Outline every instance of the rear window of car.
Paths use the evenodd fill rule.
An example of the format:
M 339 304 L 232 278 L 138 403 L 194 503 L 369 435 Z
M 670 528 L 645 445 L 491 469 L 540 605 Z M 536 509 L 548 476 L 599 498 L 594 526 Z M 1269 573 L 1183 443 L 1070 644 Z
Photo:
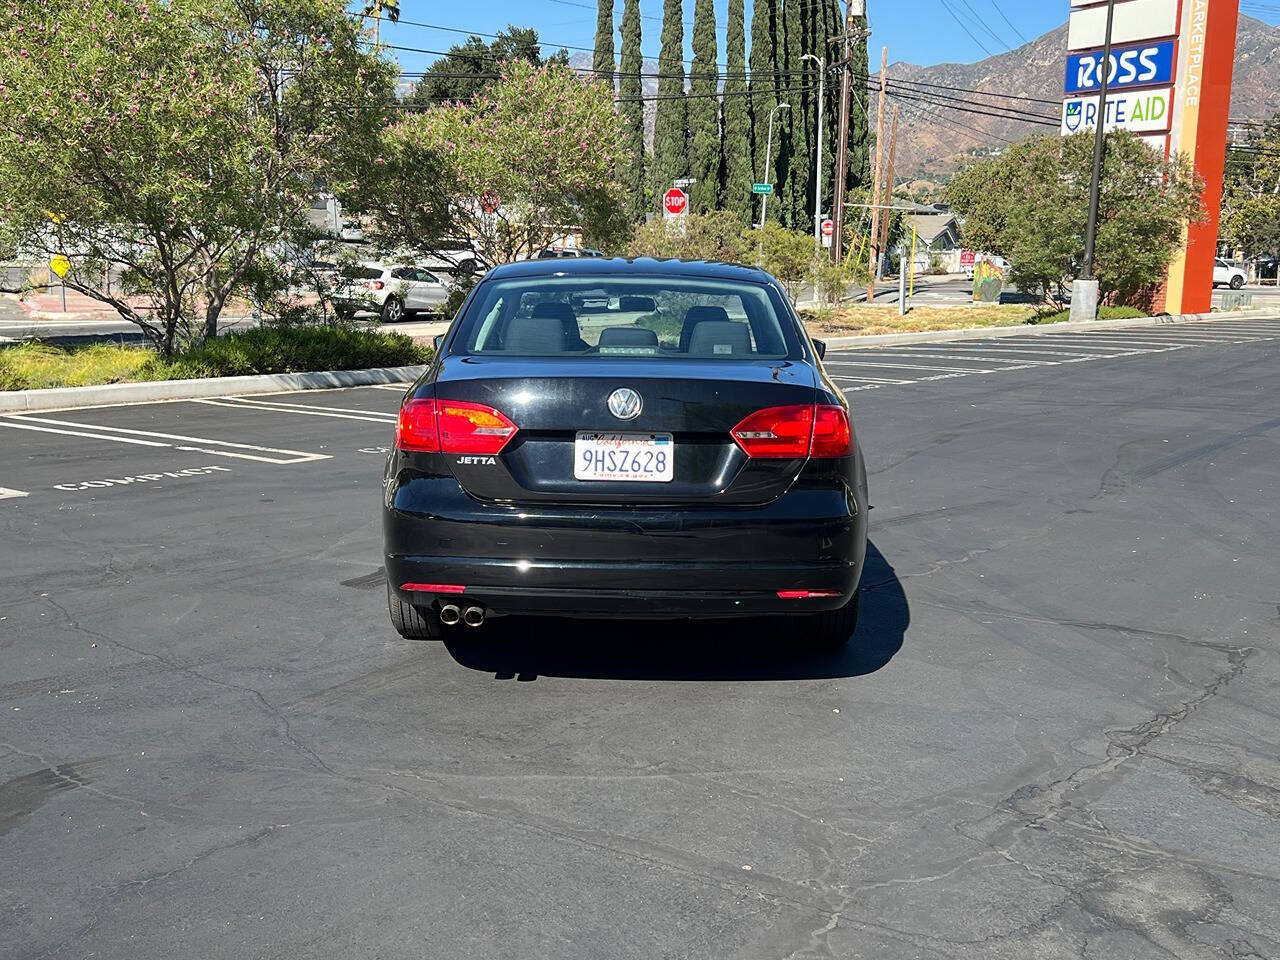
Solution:
M 788 308 L 771 285 L 692 278 L 617 278 L 597 277 L 538 277 L 488 281 L 478 289 L 451 344 L 451 352 L 478 355 L 550 357 L 640 357 L 738 359 L 748 360 L 797 358 L 801 355 L 798 335 Z
M 384 269 L 363 267 L 356 267 L 343 271 L 345 275 L 353 279 L 380 279 L 384 273 Z

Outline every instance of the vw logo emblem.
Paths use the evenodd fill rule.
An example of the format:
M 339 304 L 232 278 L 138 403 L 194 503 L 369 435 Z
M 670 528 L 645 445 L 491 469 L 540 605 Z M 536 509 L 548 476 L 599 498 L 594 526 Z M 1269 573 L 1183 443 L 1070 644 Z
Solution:
M 614 391 L 608 398 L 608 408 L 615 417 L 622 420 L 630 420 L 636 418 L 641 412 L 643 405 L 642 397 L 635 391 L 629 388 L 621 388 Z

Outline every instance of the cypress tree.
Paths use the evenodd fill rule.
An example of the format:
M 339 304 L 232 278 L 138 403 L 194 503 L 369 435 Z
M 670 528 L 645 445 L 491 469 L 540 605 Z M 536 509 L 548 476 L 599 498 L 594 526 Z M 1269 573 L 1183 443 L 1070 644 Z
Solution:
M 854 41 L 851 63 L 853 81 L 850 101 L 848 152 L 848 185 L 850 189 L 870 186 L 872 175 L 870 159 L 872 146 L 869 120 L 871 104 L 870 81 L 865 82 L 861 79 L 869 75 L 868 43 L 866 37 L 868 19 L 864 16 L 854 18 L 854 29 L 861 34 L 862 39 Z
M 713 0 L 696 0 L 692 40 L 694 56 L 690 77 L 690 94 L 688 104 L 689 142 L 689 175 L 696 180 L 691 189 L 691 206 L 694 213 L 705 213 L 716 209 L 718 200 L 721 140 L 719 122 L 717 47 Z
M 802 72 L 809 63 L 801 60 L 803 31 L 802 0 L 785 0 L 782 29 L 784 40 L 781 70 L 791 107 L 786 113 L 780 171 L 781 215 L 786 226 L 798 229 L 812 228 L 812 224 L 805 210 L 810 160 L 806 130 L 810 125 L 811 106 L 817 97 L 804 92 L 810 81 Z
M 654 204 L 659 204 L 663 193 L 672 186 L 672 180 L 688 175 L 688 137 L 687 104 L 685 100 L 683 58 L 683 29 L 681 0 L 665 0 L 659 62 L 658 100 L 656 110 L 651 188 Z
M 625 144 L 630 155 L 626 164 L 624 175 L 628 199 L 628 209 L 633 219 L 641 219 L 650 208 L 645 173 L 645 143 L 641 72 L 643 67 L 643 58 L 641 50 L 641 20 L 638 0 L 625 0 L 621 28 L 621 53 L 619 103 L 618 108 L 623 127 Z
M 598 14 L 594 48 L 593 68 L 597 79 L 606 79 L 612 85 L 615 66 L 613 34 L 613 17 L 614 5 L 613 0 L 598 0 Z
M 772 164 L 766 171 L 767 138 L 771 112 L 778 100 L 775 84 L 775 11 L 774 0 L 753 0 L 752 33 L 750 64 L 749 98 L 752 128 L 751 134 L 754 177 L 755 182 L 772 183 L 776 181 Z
M 745 225 L 751 221 L 753 169 L 751 145 L 751 122 L 746 80 L 745 21 L 744 0 L 729 0 L 727 34 L 727 74 L 724 86 L 723 115 L 723 181 L 721 196 L 724 207 L 737 214 Z

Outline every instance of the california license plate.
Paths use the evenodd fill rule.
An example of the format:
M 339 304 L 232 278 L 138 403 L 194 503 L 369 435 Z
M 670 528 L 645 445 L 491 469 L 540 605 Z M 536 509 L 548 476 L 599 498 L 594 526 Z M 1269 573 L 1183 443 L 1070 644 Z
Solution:
M 633 434 L 577 433 L 575 443 L 575 479 L 585 481 L 669 482 L 673 479 L 674 457 L 673 436 L 667 433 Z

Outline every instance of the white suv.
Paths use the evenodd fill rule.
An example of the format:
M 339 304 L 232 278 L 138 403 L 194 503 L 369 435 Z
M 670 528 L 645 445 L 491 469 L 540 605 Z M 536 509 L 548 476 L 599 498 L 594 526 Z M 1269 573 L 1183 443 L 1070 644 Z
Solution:
M 343 317 L 350 317 L 359 312 L 377 313 L 383 323 L 395 323 L 415 313 L 438 313 L 450 290 L 436 275 L 425 269 L 409 265 L 363 262 L 354 267 L 341 271 L 335 282 L 333 301 L 336 312 Z
M 1234 290 L 1239 290 L 1245 285 L 1247 277 L 1243 269 L 1220 258 L 1216 258 L 1213 275 L 1213 286 L 1227 285 Z

